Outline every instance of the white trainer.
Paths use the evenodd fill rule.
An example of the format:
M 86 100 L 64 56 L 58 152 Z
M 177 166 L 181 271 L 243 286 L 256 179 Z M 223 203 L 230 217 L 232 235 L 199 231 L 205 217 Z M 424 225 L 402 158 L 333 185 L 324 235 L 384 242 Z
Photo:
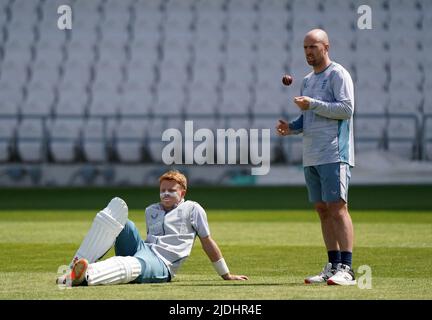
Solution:
M 354 273 L 352 269 L 347 265 L 342 264 L 338 264 L 338 267 L 336 273 L 331 277 L 327 280 L 327 284 L 330 285 L 341 285 L 345 286 L 356 285 L 356 281 Z
M 331 263 L 327 263 L 324 267 L 320 274 L 313 276 L 311 276 L 307 278 L 304 280 L 305 284 L 325 283 L 330 278 L 336 273 L 336 269 L 333 268 Z

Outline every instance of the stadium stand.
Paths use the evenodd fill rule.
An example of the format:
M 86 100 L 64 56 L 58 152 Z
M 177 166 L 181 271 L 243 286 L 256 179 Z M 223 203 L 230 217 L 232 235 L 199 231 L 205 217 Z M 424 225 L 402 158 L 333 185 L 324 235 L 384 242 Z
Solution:
M 294 118 L 299 111 L 290 101 L 299 91 L 300 81 L 309 70 L 304 60 L 302 45 L 304 33 L 315 26 L 329 30 L 331 44 L 330 53 L 334 60 L 343 64 L 354 76 L 356 92 L 356 147 L 358 151 L 383 149 L 411 160 L 432 160 L 431 142 L 432 132 L 432 63 L 429 54 L 432 43 L 429 30 L 432 26 L 431 1 L 385 0 L 367 0 L 360 2 L 373 8 L 373 30 L 361 30 L 356 27 L 358 1 L 351 0 L 124 0 L 69 0 L 73 13 L 73 29 L 62 31 L 57 28 L 57 8 L 65 2 L 60 0 L 9 0 L 0 3 L 0 162 L 90 162 L 103 163 L 117 161 L 121 163 L 160 162 L 162 132 L 169 127 L 183 128 L 183 120 L 196 120 L 196 127 L 216 128 L 228 124 L 235 128 L 274 128 L 278 118 Z M 283 140 L 273 137 L 272 162 L 301 163 L 301 137 Z M 286 71 L 296 79 L 290 88 L 282 87 L 280 79 Z
M 121 162 L 138 162 L 143 161 L 144 157 L 143 151 L 145 143 L 144 139 L 145 137 L 145 129 L 147 126 L 143 125 L 143 120 L 123 120 L 115 129 L 115 147 L 118 158 Z M 144 125 L 146 122 L 144 120 Z
M 82 144 L 84 156 L 84 159 L 89 162 L 97 163 L 104 162 L 108 161 L 109 157 L 108 156 L 109 136 L 109 131 L 106 126 L 102 119 L 91 119 L 91 118 L 85 121 L 83 131 L 83 140 Z
M 66 163 L 70 163 L 78 160 L 80 156 L 79 151 L 79 146 L 81 135 L 81 130 L 82 122 L 78 119 L 56 119 L 49 128 L 49 144 L 50 158 L 55 162 Z
M 46 160 L 45 157 L 46 153 L 44 152 L 45 146 L 44 141 L 45 134 L 44 121 L 40 119 L 23 119 L 19 124 L 17 130 L 17 147 L 20 159 L 25 162 L 40 162 Z
M 14 150 L 16 147 L 16 135 L 17 121 L 13 118 L 8 119 L 0 119 L 0 162 L 7 162 L 13 160 Z

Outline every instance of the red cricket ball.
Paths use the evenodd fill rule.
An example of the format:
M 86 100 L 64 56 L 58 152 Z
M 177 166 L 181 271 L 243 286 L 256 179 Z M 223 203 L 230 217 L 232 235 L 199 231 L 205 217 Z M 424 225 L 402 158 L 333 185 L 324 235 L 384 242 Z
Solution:
M 284 75 L 282 79 L 282 81 L 284 85 L 288 86 L 292 84 L 293 80 L 292 76 L 288 75 Z

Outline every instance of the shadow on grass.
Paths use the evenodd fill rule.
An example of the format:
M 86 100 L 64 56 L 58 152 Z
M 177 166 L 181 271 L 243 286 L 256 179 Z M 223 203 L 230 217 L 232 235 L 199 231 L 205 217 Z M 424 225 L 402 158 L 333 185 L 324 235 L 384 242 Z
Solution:
M 269 286 L 267 287 L 274 286 L 286 286 L 293 287 L 304 286 L 304 284 L 302 283 L 259 283 L 244 281 L 240 282 L 230 283 L 214 283 L 210 284 L 198 283 L 173 283 L 171 284 L 180 287 L 184 286 L 185 287 L 217 287 L 236 286 L 262 286 L 264 287 Z

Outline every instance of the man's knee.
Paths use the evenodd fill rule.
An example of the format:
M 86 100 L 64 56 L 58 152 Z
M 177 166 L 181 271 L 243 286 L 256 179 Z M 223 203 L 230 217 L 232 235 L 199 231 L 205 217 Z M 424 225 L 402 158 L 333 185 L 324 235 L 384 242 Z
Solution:
M 125 224 L 124 227 L 123 231 L 121 232 L 130 233 L 128 232 L 133 232 L 133 231 L 136 227 L 133 221 L 132 221 L 128 219 Z
M 321 219 L 325 219 L 328 218 L 328 211 L 327 204 L 324 202 L 316 202 L 314 206 L 316 211 L 319 215 Z
M 127 220 L 123 229 L 118 236 L 115 241 L 114 246 L 116 256 L 132 256 L 136 253 L 138 246 L 141 241 L 141 238 L 138 230 L 135 225 L 131 220 Z
M 345 201 L 341 199 L 341 200 L 334 202 L 330 202 L 327 204 L 329 215 L 330 215 L 335 219 L 340 219 L 344 217 L 348 214 L 348 209 L 347 205 Z
M 117 237 L 115 243 L 117 244 L 118 241 L 125 237 L 129 237 L 127 236 L 132 233 L 135 227 L 134 223 L 130 220 L 128 219 L 124 225 L 123 229 L 122 230 Z

